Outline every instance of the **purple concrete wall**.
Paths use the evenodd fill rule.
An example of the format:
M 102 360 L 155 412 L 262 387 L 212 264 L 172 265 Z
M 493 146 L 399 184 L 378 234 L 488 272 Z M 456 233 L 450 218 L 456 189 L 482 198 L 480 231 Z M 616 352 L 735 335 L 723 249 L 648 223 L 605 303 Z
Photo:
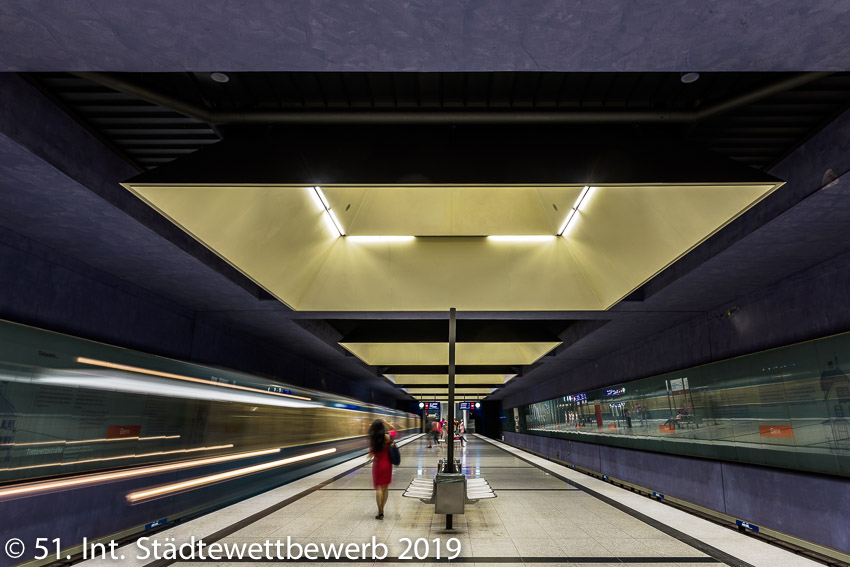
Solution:
M 504 432 L 505 441 L 511 445 L 595 471 L 765 527 L 785 533 L 850 554 L 850 534 L 846 528 L 850 523 L 850 479 L 790 471 L 784 469 L 746 465 L 614 447 L 532 435 Z

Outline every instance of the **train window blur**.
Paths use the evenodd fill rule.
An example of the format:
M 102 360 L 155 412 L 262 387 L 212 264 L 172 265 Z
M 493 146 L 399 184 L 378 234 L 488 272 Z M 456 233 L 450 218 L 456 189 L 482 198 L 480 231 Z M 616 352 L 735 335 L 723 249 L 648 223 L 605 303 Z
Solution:
M 418 416 L 233 371 L 190 364 L 0 321 L 0 483 L 91 472 L 173 461 L 192 460 L 273 449 L 299 448 L 303 450 L 335 443 L 341 451 L 363 451 L 368 447 L 364 437 L 372 420 L 381 416 L 401 431 L 417 429 Z M 80 363 L 80 356 L 140 370 L 134 371 Z M 143 374 L 145 368 L 159 375 Z
M 824 338 L 586 392 L 573 392 L 558 398 L 508 410 L 503 425 L 505 430 L 641 449 L 850 476 L 850 345 L 850 333 Z

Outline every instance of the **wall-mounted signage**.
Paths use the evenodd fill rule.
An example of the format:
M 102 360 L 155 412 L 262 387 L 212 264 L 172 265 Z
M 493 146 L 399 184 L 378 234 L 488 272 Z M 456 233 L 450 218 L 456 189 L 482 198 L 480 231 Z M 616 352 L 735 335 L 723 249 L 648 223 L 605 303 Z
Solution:
M 478 402 L 460 402 L 459 405 L 459 409 L 462 410 L 471 410 L 480 408 L 480 403 Z
M 140 436 L 141 426 L 137 425 L 133 425 L 131 426 L 108 426 L 106 438 L 110 439 L 121 438 L 136 438 Z
M 587 397 L 586 393 L 579 393 L 581 394 L 569 395 L 571 396 L 566 396 L 566 400 L 572 402 L 577 402 L 586 401 Z
M 145 525 L 145 530 L 147 530 L 163 525 L 167 522 L 167 518 L 162 518 L 162 519 L 149 523 Z
M 426 410 L 439 410 L 440 408 L 440 402 L 423 402 L 421 407 Z
M 668 388 L 674 395 L 683 394 L 689 390 L 689 385 L 687 376 L 679 379 L 673 379 L 668 381 Z
M 740 528 L 748 530 L 755 532 L 759 532 L 760 531 L 758 526 L 754 524 L 740 520 L 736 520 L 736 525 Z
M 618 396 L 624 394 L 625 392 L 625 387 L 620 387 L 622 388 L 608 389 L 605 392 L 605 396 L 608 397 Z

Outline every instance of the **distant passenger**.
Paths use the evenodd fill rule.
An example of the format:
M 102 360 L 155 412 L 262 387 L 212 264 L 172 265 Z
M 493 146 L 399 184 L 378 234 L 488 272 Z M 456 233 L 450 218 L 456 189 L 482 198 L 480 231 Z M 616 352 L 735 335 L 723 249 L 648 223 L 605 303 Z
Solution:
M 440 429 L 439 424 L 436 420 L 431 422 L 431 427 L 429 441 L 429 447 L 432 447 L 432 442 L 438 446 L 439 446 L 440 436 Z
M 369 431 L 370 449 L 369 453 L 373 460 L 372 474 L 374 487 L 376 491 L 376 498 L 378 513 L 375 518 L 379 520 L 384 520 L 384 508 L 388 498 L 388 487 L 392 480 L 392 465 L 389 458 L 388 449 L 392 439 L 383 420 L 377 418 L 371 425 Z
M 461 445 L 464 446 L 466 442 L 465 433 L 465 427 L 463 421 L 460 421 L 457 428 L 457 435 L 460 441 L 461 441 Z

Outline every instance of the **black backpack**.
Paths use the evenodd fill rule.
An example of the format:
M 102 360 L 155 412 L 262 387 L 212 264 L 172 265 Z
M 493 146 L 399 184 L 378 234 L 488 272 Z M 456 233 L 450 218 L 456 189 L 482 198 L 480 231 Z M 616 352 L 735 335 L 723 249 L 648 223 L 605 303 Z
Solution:
M 400 465 L 401 458 L 400 456 L 400 452 L 398 448 L 393 441 L 391 442 L 388 448 L 388 453 L 389 459 L 392 465 L 396 466 Z

